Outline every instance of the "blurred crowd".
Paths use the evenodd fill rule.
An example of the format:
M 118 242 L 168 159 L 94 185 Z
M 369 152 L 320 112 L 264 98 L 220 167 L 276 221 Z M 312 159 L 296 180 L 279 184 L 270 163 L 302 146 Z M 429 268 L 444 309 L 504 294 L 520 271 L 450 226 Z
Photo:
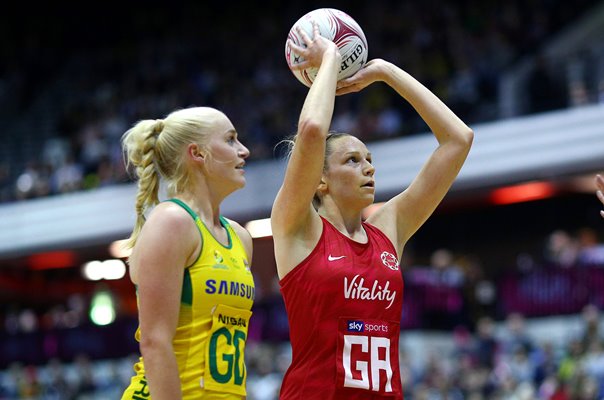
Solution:
M 73 14 L 48 10 L 67 20 L 62 31 L 44 23 L 55 19 L 38 16 L 37 30 L 13 32 L 14 42 L 6 43 L 10 61 L 0 67 L 0 101 L 7 139 L 0 167 L 0 202 L 21 200 L 128 182 L 119 141 L 121 134 L 140 118 L 161 118 L 173 109 L 194 105 L 209 105 L 223 110 L 234 122 L 254 161 L 280 156 L 276 143 L 294 132 L 305 89 L 287 69 L 283 52 L 286 35 L 294 21 L 313 8 L 312 2 L 303 10 L 299 4 L 271 1 L 262 5 L 262 13 L 251 3 L 231 10 L 215 2 L 188 3 L 168 10 L 149 4 L 142 13 L 122 3 L 119 14 L 101 8 L 97 18 L 84 27 L 68 18 Z M 359 21 L 368 39 L 370 57 L 382 57 L 402 66 L 444 100 L 462 119 L 470 124 L 498 119 L 499 82 L 503 73 L 524 57 L 534 55 L 550 39 L 596 4 L 596 0 L 558 1 L 526 1 L 486 2 L 467 0 L 455 2 L 395 1 L 333 4 Z M 411 108 L 378 84 L 356 96 L 344 96 L 338 100 L 332 128 L 353 133 L 368 142 L 427 131 L 426 126 Z M 525 90 L 531 103 L 527 112 L 541 112 L 577 104 L 561 76 L 551 76 L 546 59 L 540 57 Z M 583 103 L 598 101 L 596 90 L 583 91 Z M 178 22 L 164 24 L 164 17 Z
M 581 313 L 582 323 L 578 332 L 567 331 L 563 341 L 557 343 L 550 337 L 537 336 L 526 330 L 525 317 L 518 313 L 510 313 L 498 328 L 491 318 L 482 316 L 474 333 L 459 328 L 452 333 L 453 347 L 451 352 L 443 354 L 437 351 L 430 353 L 425 362 L 417 366 L 403 354 L 402 360 L 406 373 L 404 378 L 408 393 L 404 398 L 421 400 L 428 399 L 516 399 L 520 400 L 539 399 L 601 399 L 604 394 L 604 353 L 602 327 L 598 308 L 587 304 Z
M 414 332 L 402 332 L 400 359 L 405 400 L 499 399 L 504 400 L 601 400 L 604 395 L 604 331 L 599 308 L 587 304 L 576 317 L 575 325 L 562 321 L 566 328 L 562 340 L 555 340 L 553 335 L 541 335 L 527 329 L 528 320 L 521 313 L 511 313 L 499 324 L 489 317 L 482 317 L 474 331 L 459 328 L 440 335 L 437 340 L 430 340 L 428 332 L 420 333 L 428 344 L 423 358 L 414 357 L 413 346 L 406 338 Z M 43 365 L 26 365 L 16 361 L 0 372 L 0 399 L 65 400 L 106 400 L 118 398 L 132 375 L 132 366 L 136 359 L 135 355 L 111 359 L 92 360 L 84 354 L 79 354 L 71 361 L 65 362 L 52 358 Z M 246 355 L 248 400 L 276 400 L 284 373 L 291 361 L 291 349 L 288 342 L 274 342 L 249 340 Z
M 479 260 L 446 248 L 435 249 L 424 263 L 404 266 L 405 297 L 401 326 L 401 362 L 406 399 L 601 400 L 604 395 L 604 318 L 600 312 L 604 307 L 604 245 L 593 230 L 582 228 L 572 233 L 558 228 L 543 238 L 541 251 L 532 254 L 530 263 L 525 253 L 516 266 L 496 276 L 485 271 Z M 1 354 L 5 368 L 0 370 L 0 399 L 115 399 L 128 383 L 138 348 L 132 336 L 137 324 L 135 315 L 122 315 L 111 326 L 101 329 L 90 324 L 86 295 L 71 295 L 64 304 L 49 304 L 45 313 L 14 305 L 2 314 Z M 275 278 L 272 287 L 260 289 L 261 296 L 254 304 L 246 355 L 249 400 L 276 400 L 283 376 L 291 360 L 288 323 L 283 301 Z M 551 327 L 533 328 L 552 319 L 562 321 Z M 431 344 L 418 347 L 417 337 Z M 116 298 L 118 314 L 124 314 Z

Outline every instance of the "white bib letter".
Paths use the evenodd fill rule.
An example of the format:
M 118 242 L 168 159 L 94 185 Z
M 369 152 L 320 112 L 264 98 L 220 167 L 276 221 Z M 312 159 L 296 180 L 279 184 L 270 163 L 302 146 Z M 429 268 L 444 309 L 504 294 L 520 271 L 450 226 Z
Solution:
M 392 387 L 391 382 L 393 373 L 390 362 L 390 342 L 389 338 L 381 337 L 371 337 L 371 364 L 372 386 L 373 391 L 380 391 L 380 370 L 384 370 L 386 372 L 387 380 L 385 390 L 387 392 L 392 392 Z M 381 348 L 385 349 L 385 360 L 378 359 L 380 347 Z
M 343 360 L 345 375 L 344 387 L 359 388 L 369 390 L 370 386 L 369 382 L 367 361 L 356 361 L 356 370 L 361 371 L 361 379 L 354 379 L 352 375 L 351 356 L 351 347 L 354 345 L 361 345 L 361 352 L 368 353 L 368 337 L 364 336 L 344 335 Z M 393 374 L 390 371 L 390 376 Z

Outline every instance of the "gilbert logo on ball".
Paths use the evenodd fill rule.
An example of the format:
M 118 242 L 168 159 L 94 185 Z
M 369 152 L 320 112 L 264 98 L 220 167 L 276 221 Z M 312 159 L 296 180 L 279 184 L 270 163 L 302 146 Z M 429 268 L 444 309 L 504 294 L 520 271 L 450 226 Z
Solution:
M 368 47 L 366 38 L 360 26 L 354 19 L 344 12 L 333 8 L 321 8 L 310 12 L 299 19 L 291 28 L 287 38 L 297 45 L 304 46 L 304 42 L 297 32 L 298 26 L 312 38 L 313 32 L 313 20 L 318 24 L 320 35 L 332 41 L 338 46 L 342 59 L 341 67 L 338 76 L 338 80 L 344 79 L 351 76 L 364 66 L 368 57 Z M 318 68 L 309 68 L 302 70 L 291 70 L 297 79 L 309 88 L 318 73 Z M 294 53 L 286 40 L 285 52 L 286 60 L 290 69 L 294 65 L 304 60 L 300 55 Z

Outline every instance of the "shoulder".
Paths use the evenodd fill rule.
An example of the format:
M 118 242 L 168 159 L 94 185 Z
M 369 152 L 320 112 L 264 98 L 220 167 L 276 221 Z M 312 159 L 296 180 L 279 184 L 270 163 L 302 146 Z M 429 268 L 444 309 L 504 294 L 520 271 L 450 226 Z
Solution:
M 393 243 L 397 243 L 397 230 L 400 219 L 395 205 L 393 199 L 387 202 L 366 219 L 365 224 L 370 226 L 375 230 L 388 237 Z M 402 201 L 402 195 L 396 196 L 397 200 Z
M 387 237 L 386 233 L 384 231 L 381 226 L 375 226 L 377 225 L 373 223 L 368 221 L 364 221 L 363 226 L 368 236 L 368 240 L 375 240 L 375 238 L 380 238 Z
M 167 260 L 181 260 L 184 265 L 188 257 L 199 245 L 199 235 L 196 231 L 197 227 L 194 221 L 186 210 L 173 203 L 166 202 L 158 205 L 150 212 L 143 226 L 139 237 L 134 248 L 131 261 L 135 263 L 154 264 Z
M 251 240 L 251 236 L 250 234 L 242 225 L 235 221 L 225 217 L 223 217 L 233 229 L 238 236 L 242 239 L 248 236 Z
M 171 202 L 164 202 L 157 205 L 151 212 L 147 218 L 144 227 L 160 229 L 166 229 L 170 232 L 185 232 L 195 227 L 194 219 L 192 217 L 183 207 Z
M 251 235 L 247 229 L 246 229 L 237 222 L 233 220 L 223 217 L 228 223 L 231 227 L 237 236 L 245 247 L 249 257 L 251 258 L 252 249 L 253 245 L 253 241 Z
M 363 224 L 368 235 L 368 241 L 376 241 L 390 245 L 395 250 L 397 250 L 396 242 L 394 241 L 392 236 L 390 236 L 394 234 L 392 232 L 388 233 L 387 227 L 385 231 L 383 227 L 377 226 L 373 223 L 369 221 L 365 221 Z

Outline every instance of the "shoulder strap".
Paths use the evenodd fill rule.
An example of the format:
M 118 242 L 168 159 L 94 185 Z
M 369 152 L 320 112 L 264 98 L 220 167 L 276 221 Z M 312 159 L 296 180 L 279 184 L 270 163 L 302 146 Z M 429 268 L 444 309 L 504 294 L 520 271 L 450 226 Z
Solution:
M 201 256 L 203 249 L 203 245 L 204 241 L 203 234 L 200 227 L 197 222 L 197 220 L 201 221 L 196 213 L 185 203 L 179 199 L 173 198 L 166 200 L 174 203 L 182 207 L 186 211 L 188 212 L 195 222 L 200 236 L 201 241 L 201 245 L 199 253 L 195 260 L 192 264 L 187 266 L 187 268 L 195 264 Z
M 168 200 L 166 200 L 172 202 L 179 205 L 180 206 L 188 212 L 195 221 L 198 217 L 196 213 L 185 203 L 179 199 L 173 198 Z

